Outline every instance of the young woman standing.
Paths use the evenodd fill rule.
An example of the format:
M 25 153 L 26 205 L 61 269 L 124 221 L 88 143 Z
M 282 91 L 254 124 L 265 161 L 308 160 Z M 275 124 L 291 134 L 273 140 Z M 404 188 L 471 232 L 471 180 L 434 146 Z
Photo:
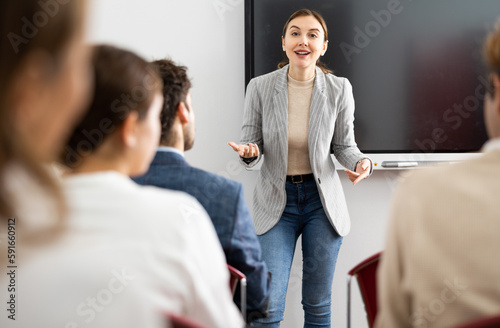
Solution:
M 343 166 L 352 170 L 346 170 L 351 181 L 355 184 L 369 176 L 372 162 L 358 150 L 354 138 L 354 103 L 351 85 L 347 79 L 334 76 L 319 60 L 328 49 L 328 33 L 325 21 L 319 13 L 305 9 L 294 13 L 285 24 L 282 36 L 282 46 L 287 58 L 279 66 L 277 71 L 252 79 L 247 88 L 244 119 L 240 144 L 229 143 L 232 148 L 239 153 L 243 164 L 248 167 L 254 166 L 265 155 L 258 182 L 254 192 L 254 221 L 263 252 L 263 257 L 272 274 L 271 298 L 268 318 L 256 320 L 256 326 L 278 327 L 283 318 L 289 276 L 297 239 L 302 235 L 303 266 L 302 302 L 305 313 L 305 327 L 331 327 L 331 290 L 336 262 L 342 239 L 349 232 L 350 222 L 342 187 L 331 156 L 332 152 Z

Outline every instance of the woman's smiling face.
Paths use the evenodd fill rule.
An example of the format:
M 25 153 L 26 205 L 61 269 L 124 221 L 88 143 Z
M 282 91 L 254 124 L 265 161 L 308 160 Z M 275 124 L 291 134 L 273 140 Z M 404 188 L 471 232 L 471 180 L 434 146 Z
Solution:
M 290 62 L 290 65 L 296 68 L 305 69 L 315 66 L 320 56 L 326 52 L 327 46 L 327 42 L 325 39 L 325 33 L 319 21 L 313 16 L 301 16 L 293 19 L 288 25 L 285 36 L 282 39 L 282 46 Z

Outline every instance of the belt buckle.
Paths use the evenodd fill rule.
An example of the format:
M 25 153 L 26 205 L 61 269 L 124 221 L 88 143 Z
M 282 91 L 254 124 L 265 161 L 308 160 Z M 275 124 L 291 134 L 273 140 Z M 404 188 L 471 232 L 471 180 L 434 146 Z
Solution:
M 292 176 L 292 183 L 296 184 L 303 183 L 303 179 L 302 175 L 297 175 L 300 177 L 300 181 L 295 181 L 295 180 L 294 178 L 298 176 L 296 175 L 294 176 Z

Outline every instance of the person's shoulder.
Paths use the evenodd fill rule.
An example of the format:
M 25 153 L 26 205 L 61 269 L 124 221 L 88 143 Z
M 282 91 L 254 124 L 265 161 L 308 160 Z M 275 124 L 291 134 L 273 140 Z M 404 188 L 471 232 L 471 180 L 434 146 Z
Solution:
M 200 168 L 193 166 L 188 166 L 183 168 L 184 172 L 184 178 L 194 184 L 198 184 L 215 183 L 219 185 L 222 185 L 229 189 L 233 190 L 239 188 L 242 184 L 236 181 L 230 179 L 218 174 L 210 172 Z
M 196 199 L 185 192 L 167 189 L 154 186 L 146 185 L 137 185 L 137 196 L 140 201 L 144 201 L 148 203 L 154 202 L 155 203 L 161 200 L 161 204 L 176 204 L 186 202 L 190 202 Z
M 284 68 L 274 70 L 274 71 L 255 77 L 250 80 L 249 85 L 254 85 L 259 87 L 262 86 L 267 85 L 271 82 L 275 81 L 279 76 L 285 74 L 288 68 L 286 67 L 282 67 Z
M 228 186 L 228 188 L 238 188 L 242 185 L 241 183 L 231 179 L 225 177 L 221 175 L 210 172 L 197 168 L 197 170 L 199 170 L 203 172 L 211 179 L 212 179 L 217 182 L 221 183 Z
M 287 68 L 284 67 L 284 68 L 274 70 L 274 71 L 258 76 L 252 79 L 252 80 L 259 81 L 267 80 L 275 78 L 281 73 L 283 73 L 282 71 Z
M 337 83 L 344 83 L 344 81 L 348 81 L 348 79 L 347 78 L 338 76 L 332 73 L 326 73 L 322 72 L 322 73 L 328 81 L 334 82 Z
M 445 193 L 449 194 L 455 191 L 461 187 L 476 183 L 481 180 L 481 167 L 485 165 L 485 159 L 482 155 L 477 158 L 471 159 L 456 163 L 448 164 L 443 164 L 432 167 L 417 169 L 401 174 L 399 186 L 400 184 L 399 192 L 412 193 L 418 193 L 421 198 L 429 197 L 434 198 L 441 194 Z
M 237 196 L 239 192 L 243 189 L 243 185 L 241 183 L 217 174 L 200 169 L 201 168 L 192 167 L 192 178 L 196 178 L 196 180 L 204 184 L 210 183 L 213 187 L 217 189 L 220 193 L 232 198 Z
M 141 191 L 137 200 L 143 210 L 140 218 L 141 226 L 146 227 L 158 234 L 164 233 L 165 236 L 176 235 L 176 239 L 181 240 L 190 239 L 194 236 L 198 236 L 211 227 L 212 223 L 205 209 L 196 198 L 185 192 L 170 190 L 153 186 L 139 186 Z
M 456 185 L 463 187 L 487 183 L 495 180 L 495 177 L 500 177 L 497 168 L 500 162 L 499 161 L 500 157 L 496 156 L 491 153 L 481 153 L 475 158 L 466 160 L 453 164 L 440 167 L 440 171 L 435 173 L 441 175 L 440 179 L 445 180 L 450 179 L 456 181 Z
M 145 186 L 137 185 L 136 200 L 137 204 L 141 204 L 141 207 L 145 209 L 153 221 L 164 218 L 167 216 L 175 216 L 184 215 L 186 212 L 201 211 L 200 215 L 204 213 L 204 211 L 200 203 L 192 196 L 185 192 L 167 189 L 154 186 Z
M 330 87 L 338 90 L 351 85 L 348 79 L 344 77 L 340 77 L 335 75 L 332 73 L 322 73 L 324 72 L 320 73 L 324 75 L 326 84 Z

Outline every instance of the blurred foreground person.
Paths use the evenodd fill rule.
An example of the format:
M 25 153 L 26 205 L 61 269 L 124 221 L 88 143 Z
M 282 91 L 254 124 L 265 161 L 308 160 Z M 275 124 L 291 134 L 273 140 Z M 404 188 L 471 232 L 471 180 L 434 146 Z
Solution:
M 480 158 L 449 166 L 418 171 L 406 179 L 395 192 L 386 244 L 379 272 L 379 312 L 376 323 L 377 328 L 425 327 L 453 327 L 487 316 L 500 314 L 500 261 L 498 255 L 500 244 L 498 233 L 500 229 L 500 170 L 500 21 L 488 38 L 485 49 L 490 75 L 491 85 L 485 97 L 484 108 L 485 122 L 490 139 L 483 148 L 484 154 Z
M 57 180 L 48 168 L 48 164 L 56 158 L 86 106 L 90 88 L 91 76 L 89 50 L 83 45 L 86 10 L 86 1 L 54 1 L 24 0 L 20 1 L 1 1 L 0 6 L 0 237 L 0 262 L 2 269 L 0 280 L 2 311 L 0 318 L 0 327 L 54 327 L 52 316 L 57 318 L 63 308 L 58 308 L 57 304 L 66 300 L 55 300 L 50 293 L 42 295 L 32 279 L 39 277 L 39 282 L 44 284 L 45 252 L 39 252 L 53 246 L 55 241 L 64 238 L 65 215 L 63 198 Z M 60 261 L 55 267 L 62 268 L 67 264 Z M 96 289 L 86 290 L 86 297 Z M 77 304 L 71 308 L 74 315 Z

